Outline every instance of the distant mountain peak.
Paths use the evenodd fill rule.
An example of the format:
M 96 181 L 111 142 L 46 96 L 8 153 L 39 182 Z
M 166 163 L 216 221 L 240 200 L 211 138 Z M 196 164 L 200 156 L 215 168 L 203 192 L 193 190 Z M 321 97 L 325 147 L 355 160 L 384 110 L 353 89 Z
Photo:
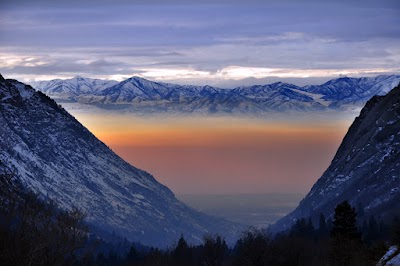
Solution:
M 94 79 L 83 77 L 78 75 L 72 78 L 63 80 L 59 79 L 47 81 L 33 82 L 31 84 L 32 86 L 48 95 L 57 99 L 61 99 L 71 101 L 76 101 L 75 97 L 78 97 L 84 95 L 93 94 L 103 90 L 109 87 L 118 83 L 117 81 L 109 80 Z
M 300 87 L 289 83 L 277 82 L 271 84 L 248 86 L 243 86 L 231 89 L 222 89 L 208 85 L 202 86 L 180 85 L 153 81 L 137 76 L 133 76 L 121 82 L 98 80 L 83 78 L 83 81 L 77 80 L 52 81 L 34 84 L 34 87 L 55 98 L 59 101 L 77 102 L 87 104 L 93 104 L 101 108 L 104 104 L 105 108 L 111 108 L 114 103 L 117 109 L 123 108 L 133 112 L 148 113 L 161 112 L 186 113 L 219 113 L 240 114 L 244 113 L 259 114 L 270 112 L 312 111 L 353 110 L 360 107 L 374 95 L 383 95 L 400 82 L 400 75 L 394 75 L 386 76 L 382 75 L 372 78 L 358 78 L 342 77 L 331 80 L 321 85 L 311 85 Z
M 133 76 L 127 80 L 133 81 L 142 82 L 144 81 L 145 82 L 153 82 L 155 81 L 151 81 L 142 77 L 138 76 Z

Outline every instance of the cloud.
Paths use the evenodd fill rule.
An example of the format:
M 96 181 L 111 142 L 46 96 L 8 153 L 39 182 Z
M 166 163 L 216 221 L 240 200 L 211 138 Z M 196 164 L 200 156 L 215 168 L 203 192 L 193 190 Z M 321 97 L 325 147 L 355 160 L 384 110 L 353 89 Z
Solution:
M 15 75 L 64 77 L 76 74 L 107 77 L 121 77 L 137 74 L 156 79 L 214 83 L 255 79 L 317 77 L 342 73 L 391 73 L 400 67 L 400 29 L 399 4 L 395 1 L 332 1 L 309 0 L 305 1 L 198 1 L 189 3 L 181 1 L 98 1 L 94 4 L 86 1 L 22 1 L 2 1 L 0 15 L 0 71 L 5 74 Z
M 65 46 L 72 47 L 111 46 L 153 46 L 178 45 L 182 46 L 207 45 L 239 41 L 278 42 L 292 41 L 304 37 L 316 36 L 321 39 L 352 41 L 363 41 L 370 38 L 394 38 L 399 39 L 400 33 L 398 13 L 399 8 L 367 8 L 349 4 L 337 3 L 299 2 L 284 1 L 280 4 L 276 3 L 257 5 L 191 5 L 128 5 L 123 1 L 106 7 L 100 3 L 89 7 L 70 4 L 70 8 L 64 8 L 60 3 L 54 5 L 46 4 L 27 7 L 21 4 L 12 9 L 3 9 L 0 30 L 1 38 L 0 44 L 18 46 L 22 45 L 56 47 Z

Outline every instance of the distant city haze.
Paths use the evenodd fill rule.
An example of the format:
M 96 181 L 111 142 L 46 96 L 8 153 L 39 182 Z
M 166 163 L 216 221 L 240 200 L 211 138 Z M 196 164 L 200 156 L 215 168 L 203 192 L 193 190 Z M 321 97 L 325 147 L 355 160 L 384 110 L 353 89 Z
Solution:
M 176 194 L 226 194 L 249 193 L 306 193 L 329 165 L 348 128 L 354 117 L 331 118 L 324 122 L 319 121 L 317 114 L 307 113 L 308 118 L 302 118 L 298 113 L 299 121 L 237 117 L 213 117 L 147 116 L 139 117 L 132 115 L 90 111 L 86 112 L 70 109 L 69 111 L 84 125 L 115 152 L 134 166 L 150 172 L 157 180 L 166 185 Z
M 234 222 L 259 228 L 266 228 L 293 210 L 304 196 L 303 194 L 295 193 L 268 193 L 266 194 L 233 194 L 215 195 L 211 194 L 193 195 L 178 195 L 178 198 L 192 207 L 207 214 L 227 219 Z

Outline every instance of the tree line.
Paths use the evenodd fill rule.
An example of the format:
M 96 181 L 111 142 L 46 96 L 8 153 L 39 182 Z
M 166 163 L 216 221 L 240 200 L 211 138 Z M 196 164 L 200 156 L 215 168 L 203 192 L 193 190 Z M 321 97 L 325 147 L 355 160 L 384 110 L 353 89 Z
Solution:
M 281 265 L 330 265 L 334 266 L 353 265 L 375 265 L 392 244 L 400 245 L 400 228 L 398 220 L 394 220 L 390 226 L 379 223 L 371 216 L 366 224 L 360 226 L 357 222 L 357 212 L 346 200 L 336 206 L 333 221 L 327 220 L 321 213 L 318 226 L 314 226 L 311 219 L 300 219 L 286 232 L 275 235 L 270 234 L 267 230 L 252 228 L 244 232 L 234 247 L 229 248 L 222 237 L 217 235 L 209 235 L 204 237 L 203 244 L 192 246 L 187 243 L 182 235 L 174 247 L 168 250 L 151 249 L 144 252 L 138 252 L 133 246 L 125 257 L 111 257 L 103 254 L 92 261 L 93 265 L 200 265 L 215 266 L 232 265 L 236 266 Z
M 88 235 L 88 227 L 84 220 L 84 214 L 78 210 L 74 209 L 67 211 L 60 209 L 54 201 L 45 201 L 39 198 L 38 195 L 23 187 L 16 177 L 15 172 L 4 166 L 4 163 L 0 161 L 0 260 L 2 265 L 57 265 L 72 262 L 76 255 L 76 251 L 85 247 L 86 240 Z
M 256 265 L 375 265 L 391 244 L 400 245 L 400 222 L 396 217 L 390 226 L 371 216 L 361 222 L 355 208 L 345 201 L 336 206 L 333 220 L 327 220 L 321 213 L 317 226 L 309 219 L 298 219 L 288 231 L 275 235 L 264 229 L 251 228 L 245 231 L 233 247 L 229 247 L 222 236 L 216 235 L 205 235 L 201 245 L 189 245 L 182 234 L 174 246 L 168 249 L 161 249 L 143 246 L 138 243 L 131 243 L 116 236 L 112 236 L 113 241 L 98 239 L 85 222 L 85 215 L 77 209 L 66 211 L 59 208 L 55 202 L 42 199 L 22 186 L 16 177 L 15 172 L 7 168 L 0 160 L 0 260 L 2 265 L 145 265 L 153 266 L 162 265 L 195 265 L 219 266 L 228 265 Z

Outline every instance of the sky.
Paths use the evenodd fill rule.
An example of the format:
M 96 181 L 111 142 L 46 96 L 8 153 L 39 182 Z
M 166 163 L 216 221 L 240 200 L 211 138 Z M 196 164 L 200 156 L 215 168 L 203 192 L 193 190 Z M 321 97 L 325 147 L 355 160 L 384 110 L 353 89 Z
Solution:
M 121 80 L 135 75 L 151 80 L 182 84 L 211 85 L 225 88 L 282 81 L 298 85 L 319 84 L 340 76 L 373 76 L 400 72 L 400 2 L 396 0 L 338 0 L 334 1 L 312 0 L 297 1 L 291 0 L 212 0 L 183 1 L 179 0 L 99 0 L 95 1 L 71 0 L 1 0 L 0 5 L 0 73 L 6 78 L 14 78 L 24 82 L 77 76 Z M 148 171 L 178 194 L 209 193 L 262 193 L 281 192 L 306 193 L 329 165 L 355 115 L 345 118 L 341 114 L 321 122 L 312 114 L 307 121 L 299 120 L 271 121 L 269 115 L 260 120 L 227 117 L 213 118 L 143 118 L 78 110 L 67 106 L 67 110 L 117 153 L 133 165 Z
M 353 76 L 371 76 L 382 74 L 398 73 L 400 69 L 400 2 L 396 0 L 334 1 L 309 0 L 301 1 L 282 0 L 278 1 L 237 0 L 165 1 L 156 0 L 138 1 L 118 0 L 80 1 L 36 0 L 3 0 L 0 4 L 0 73 L 7 78 L 16 78 L 23 81 L 42 80 L 57 78 L 69 78 L 78 74 L 86 77 L 122 80 L 135 75 L 154 80 L 186 84 L 211 85 L 225 87 L 282 81 L 291 82 L 299 85 L 317 84 L 342 75 Z

